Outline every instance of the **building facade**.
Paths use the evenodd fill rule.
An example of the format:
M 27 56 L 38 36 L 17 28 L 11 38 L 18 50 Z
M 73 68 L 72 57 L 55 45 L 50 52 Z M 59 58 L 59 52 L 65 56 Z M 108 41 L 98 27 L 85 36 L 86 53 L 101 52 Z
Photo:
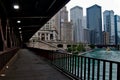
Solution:
M 70 9 L 70 20 L 72 21 L 73 27 L 73 36 L 74 42 L 78 43 L 81 42 L 83 43 L 84 39 L 83 41 L 83 35 L 84 37 L 83 32 L 83 23 L 82 25 L 83 19 L 83 8 L 78 6 L 76 6 Z
M 107 10 L 103 12 L 103 16 L 104 26 L 104 30 L 105 32 L 109 32 L 109 40 L 110 38 L 109 43 L 110 45 L 114 45 L 115 43 L 115 31 L 114 18 L 114 12 L 111 10 Z
M 104 32 L 102 32 L 103 38 L 103 45 L 109 45 L 109 32 L 102 31 Z
M 37 31 L 36 33 L 33 37 L 36 39 L 37 36 L 37 40 L 48 41 L 55 41 L 68 42 L 72 42 L 72 26 L 71 22 L 68 22 L 68 12 L 66 8 L 67 7 L 63 7 L 60 11 L 47 22 L 39 31 L 38 29 L 38 33 Z
M 63 24 L 61 27 L 61 41 L 70 43 L 71 41 L 72 43 L 72 35 L 73 37 L 72 32 L 72 23 L 70 22 L 65 22 L 61 23 Z
M 86 29 L 83 30 L 84 34 L 84 43 L 86 44 L 90 44 L 90 30 Z
M 58 32 L 58 41 L 64 42 L 68 42 L 66 41 L 70 42 L 73 41 L 72 37 L 73 39 L 72 30 L 72 23 L 68 21 L 68 12 L 66 6 L 62 8 L 55 16 L 56 20 L 55 19 L 56 28 Z M 69 31 L 69 32 L 68 33 L 68 31 Z
M 56 28 L 55 21 L 55 17 L 53 17 L 41 28 L 39 29 L 41 30 L 39 30 L 34 34 L 32 38 L 38 41 L 57 41 L 58 39 L 58 34 Z
M 85 16 L 83 16 L 83 28 L 86 29 L 87 29 L 87 17 Z
M 101 11 L 101 7 L 97 5 L 94 5 L 88 8 L 87 9 L 87 27 L 90 31 L 90 36 L 91 34 L 90 39 L 90 44 L 94 44 L 98 45 L 102 44 L 102 20 Z
M 115 24 L 115 43 L 116 45 L 120 44 L 120 16 L 116 15 L 114 16 Z

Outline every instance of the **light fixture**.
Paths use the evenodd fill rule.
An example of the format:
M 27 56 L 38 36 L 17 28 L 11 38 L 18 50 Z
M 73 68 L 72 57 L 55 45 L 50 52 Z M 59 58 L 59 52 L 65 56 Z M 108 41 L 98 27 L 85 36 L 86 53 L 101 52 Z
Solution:
M 20 19 L 19 21 L 18 19 L 17 23 L 21 23 Z
M 22 31 L 19 31 L 19 33 L 22 33 Z
M 21 40 L 22 42 L 22 36 L 20 36 Z
M 14 9 L 19 9 L 19 5 L 16 4 L 12 7 L 14 7 Z
M 21 30 L 21 27 L 19 27 L 19 30 Z

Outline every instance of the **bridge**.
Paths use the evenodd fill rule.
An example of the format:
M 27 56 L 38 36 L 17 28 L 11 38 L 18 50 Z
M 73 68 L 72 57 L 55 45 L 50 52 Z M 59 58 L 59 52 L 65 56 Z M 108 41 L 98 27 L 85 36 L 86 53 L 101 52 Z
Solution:
M 67 3 L 71 0 L 0 0 L 0 80 L 71 80 L 69 79 L 78 80 L 120 80 L 120 62 L 113 61 L 101 59 L 92 58 L 79 55 L 77 55 L 66 53 L 61 53 L 56 51 L 57 47 L 48 43 L 44 42 L 32 44 L 26 44 L 30 41 L 29 40 L 37 30 L 38 30 Z M 41 45 L 48 48 L 49 49 L 40 48 L 39 45 Z M 113 66 L 115 65 L 116 66 L 116 70 L 114 72 Z M 102 69 L 100 65 L 100 64 L 102 64 Z M 115 72 L 115 74 L 112 73 Z
M 65 50 L 72 45 L 77 45 L 77 44 L 72 42 L 58 41 L 45 41 L 39 40 L 35 41 L 31 40 L 25 44 L 29 47 L 39 48 L 49 50 L 56 50 L 60 49 Z

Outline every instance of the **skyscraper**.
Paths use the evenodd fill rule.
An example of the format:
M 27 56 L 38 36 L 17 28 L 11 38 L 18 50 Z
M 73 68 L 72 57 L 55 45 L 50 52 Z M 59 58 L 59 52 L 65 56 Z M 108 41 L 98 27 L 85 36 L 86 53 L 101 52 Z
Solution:
M 102 34 L 103 37 L 102 38 L 103 42 L 102 40 L 103 44 L 104 45 L 109 45 L 109 32 L 107 32 L 103 31 Z
M 116 15 L 114 16 L 115 24 L 115 43 L 116 45 L 120 44 L 120 16 Z
M 91 34 L 90 39 L 90 43 L 93 44 L 102 44 L 102 20 L 101 11 L 101 7 L 97 5 L 94 5 L 88 8 L 87 9 L 87 27 L 90 31 L 90 36 Z
M 110 10 L 107 10 L 103 12 L 103 16 L 104 24 L 104 30 L 105 32 L 109 32 L 109 38 L 110 40 L 109 39 L 110 42 L 108 43 L 112 45 L 115 44 L 115 32 L 114 19 L 114 12 L 112 10 L 108 11 Z
M 82 24 L 83 20 L 82 22 L 83 18 L 83 8 L 78 6 L 76 6 L 70 9 L 70 19 L 72 22 L 73 26 L 73 30 L 74 42 L 79 43 L 79 42 L 83 42 L 83 28 Z
M 87 29 L 87 17 L 85 16 L 83 16 L 83 28 L 86 29 Z
M 84 43 L 89 44 L 90 44 L 90 31 L 87 29 L 85 29 L 83 30 L 84 34 Z
M 72 26 L 71 22 L 68 21 L 68 12 L 66 6 L 65 6 L 55 15 L 56 19 L 56 23 L 58 34 L 58 40 L 62 41 L 63 42 L 71 42 L 72 40 Z

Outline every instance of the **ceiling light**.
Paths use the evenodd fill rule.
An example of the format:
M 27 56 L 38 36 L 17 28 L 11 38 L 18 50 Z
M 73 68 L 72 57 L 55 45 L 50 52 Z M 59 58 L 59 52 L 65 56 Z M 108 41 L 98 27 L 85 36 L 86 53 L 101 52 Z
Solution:
M 14 5 L 14 7 L 13 5 L 14 9 L 19 9 L 19 5 Z
M 19 30 L 21 30 L 21 27 L 19 27 Z
M 19 33 L 22 33 L 22 31 L 19 31 Z
M 21 23 L 20 19 L 19 21 L 18 19 L 17 23 Z

